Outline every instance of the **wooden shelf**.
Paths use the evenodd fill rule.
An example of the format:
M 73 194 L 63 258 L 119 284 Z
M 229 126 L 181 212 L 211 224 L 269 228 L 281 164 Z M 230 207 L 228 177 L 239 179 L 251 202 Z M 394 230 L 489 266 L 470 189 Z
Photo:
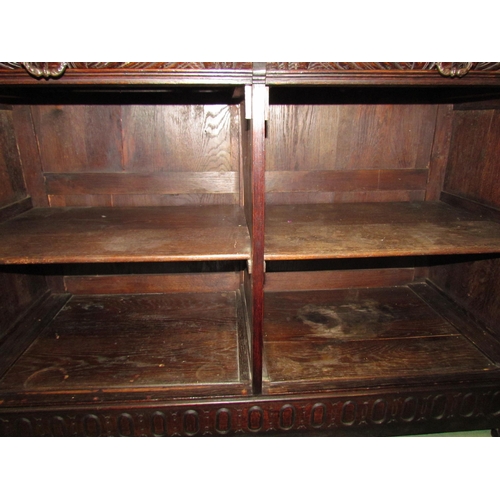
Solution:
M 208 293 L 151 294 L 133 295 L 72 295 L 67 303 L 11 367 L 0 381 L 0 398 L 6 404 L 29 399 L 32 403 L 62 400 L 68 402 L 126 399 L 153 395 L 175 397 L 246 394 L 249 389 L 248 353 L 239 292 L 214 292 Z
M 390 203 L 361 203 L 298 205 L 271 205 L 266 208 L 266 241 L 265 259 L 272 260 L 401 256 L 452 254 L 467 254 L 500 252 L 500 225 L 481 216 L 438 202 L 394 202 Z
M 135 262 L 198 261 L 211 260 L 247 260 L 250 256 L 250 240 L 243 212 L 240 206 L 224 205 L 218 206 L 141 207 L 137 208 L 39 208 L 28 211 L 0 225 L 0 264 L 57 263 Z
M 442 380 L 493 375 L 498 377 L 498 341 L 491 345 L 483 341 L 484 332 L 473 324 L 457 315 L 452 307 L 429 285 L 419 284 L 413 289 L 407 286 L 382 288 L 363 288 L 293 292 L 267 292 L 265 300 L 264 340 L 265 373 L 263 386 L 264 393 L 296 392 L 358 386 L 395 385 L 418 380 Z M 493 360 L 486 356 L 479 348 L 484 349 Z

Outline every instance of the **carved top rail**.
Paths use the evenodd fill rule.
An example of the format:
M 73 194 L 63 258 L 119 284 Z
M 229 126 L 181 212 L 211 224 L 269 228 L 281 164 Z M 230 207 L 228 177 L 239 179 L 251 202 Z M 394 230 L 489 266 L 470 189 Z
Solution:
M 500 62 L 272 62 L 264 63 L 236 62 L 27 62 L 0 62 L 0 83 L 5 84 L 56 83 L 89 84 L 155 84 L 160 83 L 242 85 L 252 83 L 252 74 L 256 64 L 262 66 L 266 83 L 273 85 L 280 84 L 385 84 L 410 83 L 423 84 L 498 84 L 500 80 Z

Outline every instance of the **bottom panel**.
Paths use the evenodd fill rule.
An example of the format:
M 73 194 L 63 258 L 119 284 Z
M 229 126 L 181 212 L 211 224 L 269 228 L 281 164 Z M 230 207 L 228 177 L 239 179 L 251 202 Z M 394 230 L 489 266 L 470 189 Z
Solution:
M 460 329 L 445 318 L 446 311 L 429 306 L 428 302 L 437 292 L 427 293 L 431 286 L 420 284 L 414 288 L 425 296 L 425 301 L 408 286 L 384 288 L 345 289 L 295 292 L 267 292 L 265 300 L 264 347 L 265 374 L 262 391 L 266 394 L 297 393 L 311 391 L 315 392 L 344 387 L 371 387 L 381 385 L 398 385 L 402 383 L 436 383 L 440 381 L 463 382 L 472 379 L 486 379 L 499 376 L 498 366 L 471 342 L 469 335 L 473 330 L 466 328 Z M 436 305 L 443 307 L 442 301 L 436 296 Z
M 51 402 L 71 403 L 88 401 L 155 400 L 161 395 L 177 396 L 234 395 L 247 394 L 249 387 L 248 352 L 245 344 L 243 309 L 239 292 L 214 292 L 206 293 L 151 294 L 135 295 L 96 295 L 72 296 L 56 316 L 14 363 L 0 381 L 0 397 L 3 405 L 45 404 Z
M 97 406 L 9 411 L 0 410 L 0 436 L 226 436 L 291 435 L 373 436 L 402 435 L 500 428 L 500 390 L 498 386 L 469 387 L 456 387 L 391 391 L 350 391 L 340 394 L 327 394 L 281 398 L 250 398 L 238 400 L 190 401 L 143 406 L 133 405 L 114 407 Z

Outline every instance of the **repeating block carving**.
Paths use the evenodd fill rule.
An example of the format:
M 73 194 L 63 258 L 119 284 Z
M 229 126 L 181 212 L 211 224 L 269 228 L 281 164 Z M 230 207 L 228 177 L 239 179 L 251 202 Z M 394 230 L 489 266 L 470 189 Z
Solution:
M 204 402 L 183 407 L 181 411 L 175 407 L 169 408 L 168 404 L 154 408 L 129 408 L 125 410 L 107 410 L 87 412 L 55 410 L 19 413 L 0 413 L 0 436 L 203 436 L 253 434 L 306 433 L 310 431 L 329 434 L 356 435 L 364 433 L 391 434 L 390 429 L 413 424 L 444 423 L 451 420 L 473 428 L 477 421 L 491 428 L 500 426 L 500 391 L 490 390 L 460 392 L 451 390 L 437 393 L 389 394 L 383 397 L 372 396 L 330 397 L 319 401 L 309 398 L 291 402 L 275 400 L 245 401 L 227 401 L 224 405 Z

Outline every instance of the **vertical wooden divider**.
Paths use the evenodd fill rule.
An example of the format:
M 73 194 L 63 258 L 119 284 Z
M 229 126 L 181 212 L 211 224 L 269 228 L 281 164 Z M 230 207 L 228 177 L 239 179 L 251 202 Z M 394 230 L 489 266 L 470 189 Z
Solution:
M 252 197 L 251 249 L 252 319 L 253 332 L 252 339 L 252 386 L 254 393 L 260 394 L 262 389 L 263 310 L 264 292 L 264 231 L 265 187 L 265 123 L 268 91 L 265 83 L 266 69 L 265 63 L 253 63 L 253 76 L 251 98 L 251 165 L 252 173 L 251 193 Z

